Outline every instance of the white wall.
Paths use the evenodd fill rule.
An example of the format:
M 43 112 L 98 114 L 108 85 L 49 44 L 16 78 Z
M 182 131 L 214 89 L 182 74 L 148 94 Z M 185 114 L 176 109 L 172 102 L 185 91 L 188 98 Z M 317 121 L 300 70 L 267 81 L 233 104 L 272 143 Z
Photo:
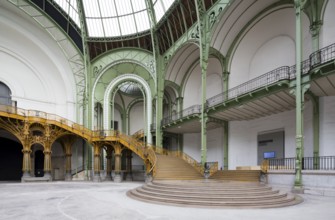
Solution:
M 75 81 L 69 64 L 60 48 L 50 35 L 40 28 L 36 22 L 26 16 L 23 12 L 19 11 L 14 14 L 6 8 L 0 7 L 0 63 L 1 67 L 0 76 L 0 80 L 9 86 L 12 92 L 12 99 L 17 101 L 18 107 L 28 109 L 34 109 L 59 115 L 71 120 L 76 120 L 75 114 L 76 90 Z
M 201 104 L 202 90 L 202 86 L 201 69 L 199 64 L 190 69 L 192 70 L 185 86 L 183 104 L 184 109 L 193 105 Z M 208 63 L 206 83 L 206 97 L 207 99 L 223 92 L 223 88 L 222 73 L 222 69 L 219 61 L 215 58 L 210 58 Z
M 118 130 L 121 131 L 122 131 L 122 120 L 120 111 L 118 109 L 114 108 L 114 121 L 118 121 Z
M 288 9 L 282 9 L 271 13 L 259 21 L 244 35 L 232 57 L 230 67 L 229 88 L 232 88 L 256 77 L 282 66 L 290 66 L 295 64 L 295 14 L 294 9 L 290 8 Z M 303 15 L 302 19 L 303 31 L 303 39 L 304 48 L 303 55 L 304 59 L 307 59 L 311 52 L 311 37 L 309 33 L 309 22 L 307 16 Z
M 183 137 L 183 152 L 184 152 L 199 162 L 201 161 L 201 137 L 200 133 L 190 133 L 188 134 L 184 134 Z
M 327 97 L 320 97 L 320 101 L 319 99 L 320 105 L 320 156 L 335 156 L 335 96 L 331 96 Z
M 207 161 L 210 162 L 218 162 L 218 168 L 222 167 L 222 169 L 224 165 L 223 162 L 224 157 L 223 148 L 223 137 L 224 139 L 223 132 L 223 128 L 218 128 L 216 129 L 215 129 L 207 131 Z
M 218 167 L 223 167 L 223 128 L 216 128 L 218 129 L 208 130 L 207 133 L 207 162 L 218 162 Z M 183 152 L 187 154 L 199 162 L 201 162 L 201 134 L 199 133 L 193 133 L 191 134 L 184 134 L 183 145 Z
M 270 131 L 272 130 L 283 129 L 285 133 L 285 146 L 284 153 L 285 157 L 295 157 L 296 153 L 295 148 L 295 132 L 296 125 L 295 118 L 295 110 L 289 111 L 262 118 L 249 121 L 237 121 L 229 123 L 229 169 L 236 169 L 236 166 L 244 166 L 257 165 L 257 137 L 260 132 Z M 313 140 L 312 107 L 312 103 L 308 102 L 305 106 L 304 119 L 304 152 L 305 156 L 313 156 Z
M 143 101 L 142 103 L 138 103 L 134 105 L 130 111 L 129 116 L 130 127 L 129 128 L 130 133 L 129 134 L 131 135 L 140 130 L 140 129 L 144 129 L 145 125 L 144 116 Z
M 335 21 L 334 23 L 335 17 L 335 12 L 334 14 L 335 8 L 335 1 L 331 0 L 328 0 L 327 6 L 326 7 L 324 16 L 323 25 L 320 32 L 320 48 L 325 47 L 331 44 L 335 43 Z

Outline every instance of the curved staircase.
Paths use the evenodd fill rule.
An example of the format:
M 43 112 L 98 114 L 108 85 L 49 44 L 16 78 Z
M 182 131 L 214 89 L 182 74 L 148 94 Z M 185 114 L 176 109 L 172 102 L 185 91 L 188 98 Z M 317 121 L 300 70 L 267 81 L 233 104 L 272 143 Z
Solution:
M 301 197 L 286 193 L 282 193 L 278 190 L 274 190 L 269 186 L 259 183 L 226 181 L 206 180 L 179 181 L 155 181 L 144 185 L 135 189 L 128 191 L 127 195 L 132 198 L 142 201 L 152 203 L 164 204 L 182 206 L 209 207 L 227 207 L 250 208 L 269 208 L 289 206 L 302 202 Z

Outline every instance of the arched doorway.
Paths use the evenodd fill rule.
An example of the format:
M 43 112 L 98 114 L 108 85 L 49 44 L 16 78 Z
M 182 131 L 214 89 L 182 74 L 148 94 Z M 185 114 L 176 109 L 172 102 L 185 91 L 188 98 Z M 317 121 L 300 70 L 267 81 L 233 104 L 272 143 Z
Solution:
M 22 160 L 23 162 L 22 146 L 19 142 L 15 140 L 16 138 L 11 135 L 7 132 L 2 130 L 0 130 L 0 147 L 1 151 L 0 156 L 0 181 L 17 181 L 21 180 L 22 174 Z
M 0 104 L 3 105 L 12 105 L 11 95 L 11 91 L 7 85 L 1 82 L 0 83 Z
M 42 150 L 37 150 L 35 151 L 34 166 L 35 169 L 34 170 L 35 177 L 43 177 L 44 175 L 44 154 Z

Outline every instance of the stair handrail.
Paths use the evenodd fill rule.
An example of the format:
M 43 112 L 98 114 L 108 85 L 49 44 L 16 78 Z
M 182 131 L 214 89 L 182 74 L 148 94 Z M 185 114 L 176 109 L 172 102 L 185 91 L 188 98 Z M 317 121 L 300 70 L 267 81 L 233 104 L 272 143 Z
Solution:
M 148 151 L 148 159 L 151 158 L 154 162 L 148 172 L 149 174 L 152 173 L 152 176 L 155 177 L 156 175 L 156 171 L 157 157 L 155 151 L 155 150 L 157 147 L 153 145 L 149 144 L 147 144 L 147 149 L 150 149 L 150 151 Z
M 269 160 L 268 159 L 264 159 L 261 164 L 261 172 L 263 173 L 267 173 L 269 168 Z
M 161 147 L 156 147 L 155 150 L 156 153 L 161 154 L 174 156 L 178 157 L 182 159 L 193 167 L 202 175 L 204 174 L 204 167 L 197 161 L 193 158 L 187 154 L 181 151 L 177 150 L 173 150 L 173 151 L 165 149 L 164 149 Z
M 116 130 L 96 130 L 94 131 L 87 128 L 82 125 L 76 123 L 64 118 L 54 114 L 52 114 L 37 110 L 27 110 L 12 106 L 0 104 L 0 112 L 4 112 L 9 115 L 10 114 L 15 115 L 15 118 L 19 118 L 18 116 L 25 118 L 36 118 L 36 122 L 39 122 L 39 120 L 46 120 L 50 121 L 59 126 L 65 129 L 77 133 L 74 131 L 80 131 L 80 136 L 87 139 L 89 141 L 95 138 L 103 139 L 107 137 L 114 136 L 124 140 L 131 148 L 133 145 L 133 152 L 135 149 L 137 154 L 141 154 L 142 158 L 146 158 L 146 155 L 148 155 L 147 159 L 153 164 L 151 170 L 155 175 L 155 165 L 157 160 L 155 153 L 153 149 L 148 147 L 142 142 L 140 142 L 134 138 L 124 134 Z M 67 128 L 63 127 L 67 125 Z
M 140 137 L 144 137 L 144 129 L 141 129 L 139 130 L 132 135 L 132 137 L 136 138 L 137 139 L 142 138 Z

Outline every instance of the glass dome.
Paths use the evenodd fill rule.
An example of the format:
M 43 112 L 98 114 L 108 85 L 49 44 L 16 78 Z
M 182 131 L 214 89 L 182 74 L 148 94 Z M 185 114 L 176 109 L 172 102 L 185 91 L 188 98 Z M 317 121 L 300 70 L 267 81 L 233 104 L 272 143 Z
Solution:
M 142 91 L 137 83 L 131 82 L 124 82 L 126 83 L 122 83 L 119 87 L 119 90 L 123 93 L 130 96 L 143 96 Z
M 54 0 L 73 20 L 80 28 L 80 23 L 77 6 L 77 1 L 81 1 L 84 8 L 85 19 L 88 33 L 88 37 L 112 37 L 125 36 L 134 34 L 149 30 L 150 26 L 149 16 L 146 3 L 146 0 Z M 157 22 L 159 22 L 175 0 L 151 0 L 154 7 Z

